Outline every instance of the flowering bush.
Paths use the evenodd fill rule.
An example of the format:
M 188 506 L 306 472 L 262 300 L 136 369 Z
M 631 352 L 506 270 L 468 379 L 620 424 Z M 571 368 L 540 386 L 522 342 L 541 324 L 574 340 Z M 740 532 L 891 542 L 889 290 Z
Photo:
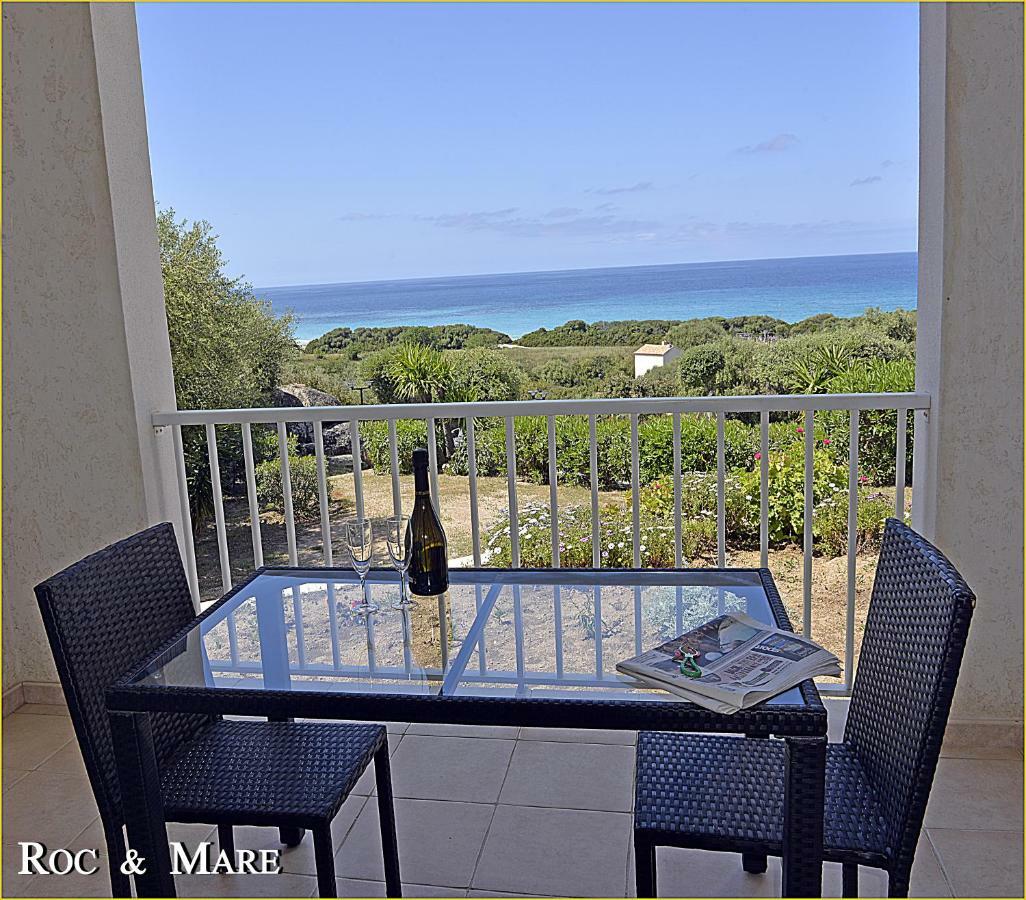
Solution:
M 560 564 L 565 567 L 589 567 L 593 565 L 591 507 L 573 505 L 559 509 L 558 524 Z M 600 565 L 604 567 L 633 567 L 633 528 L 630 509 L 620 504 L 610 504 L 600 509 Z M 549 567 L 552 563 L 550 510 L 545 504 L 531 502 L 520 508 L 518 537 L 520 546 L 521 565 L 528 567 Z M 665 568 L 674 566 L 674 526 L 672 521 L 642 517 L 640 524 L 640 562 L 643 567 Z M 491 528 L 487 534 L 486 561 L 490 566 L 507 567 L 511 565 L 510 527 L 508 517 Z M 711 532 L 707 526 L 688 523 L 683 536 L 685 556 L 691 558 L 715 546 L 715 525 L 713 521 Z

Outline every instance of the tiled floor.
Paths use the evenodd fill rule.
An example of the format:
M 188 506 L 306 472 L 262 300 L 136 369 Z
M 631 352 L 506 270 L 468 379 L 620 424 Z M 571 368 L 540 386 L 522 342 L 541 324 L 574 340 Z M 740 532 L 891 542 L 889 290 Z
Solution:
M 406 896 L 632 896 L 633 860 L 630 848 L 634 735 L 620 732 L 406 725 L 389 724 L 400 853 Z M 961 750 L 941 760 L 913 872 L 913 896 L 1023 896 L 1023 759 L 1020 751 L 989 747 L 980 754 Z M 103 846 L 102 832 L 69 721 L 59 708 L 25 706 L 4 720 L 3 794 L 4 896 L 101 896 L 110 890 L 105 870 L 90 876 L 19 876 L 19 839 L 72 849 Z M 779 896 L 781 870 L 774 859 L 764 876 L 746 875 L 735 856 L 697 851 L 659 850 L 660 889 L 665 896 Z M 365 776 L 334 822 L 340 896 L 384 896 L 373 779 Z M 313 896 L 317 886 L 310 838 L 282 855 L 283 873 L 276 876 L 191 876 L 178 879 L 181 896 Z M 235 833 L 239 848 L 280 847 L 274 829 L 241 828 Z M 171 827 L 171 837 L 192 846 L 217 834 L 208 826 L 188 825 Z M 886 896 L 886 880 L 879 872 L 862 869 L 861 895 Z M 839 895 L 840 867 L 827 865 L 824 882 L 827 895 Z M 831 733 L 838 733 L 844 705 L 831 701 Z

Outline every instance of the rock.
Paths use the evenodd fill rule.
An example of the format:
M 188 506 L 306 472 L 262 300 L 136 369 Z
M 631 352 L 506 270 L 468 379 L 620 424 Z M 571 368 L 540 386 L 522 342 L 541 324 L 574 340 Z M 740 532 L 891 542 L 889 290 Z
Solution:
M 337 423 L 323 429 L 324 452 L 328 456 L 339 456 L 351 454 L 352 449 L 350 427 L 345 423 Z
M 313 388 L 307 385 L 296 383 L 276 388 L 273 394 L 276 406 L 281 407 L 341 406 L 340 401 L 335 397 L 325 392 Z
M 277 387 L 272 394 L 272 405 L 281 408 L 291 408 L 331 406 L 341 406 L 340 401 L 335 397 L 327 393 L 303 384 L 291 384 Z M 351 448 L 351 443 L 348 424 L 343 422 L 324 422 L 322 430 L 325 444 L 325 453 L 330 456 L 349 453 Z M 314 454 L 314 430 L 311 422 L 288 422 L 287 427 L 287 434 L 296 436 L 300 454 Z
M 353 470 L 352 457 L 350 454 L 335 455 L 327 456 L 326 461 L 326 471 L 329 476 L 345 474 L 351 474 Z

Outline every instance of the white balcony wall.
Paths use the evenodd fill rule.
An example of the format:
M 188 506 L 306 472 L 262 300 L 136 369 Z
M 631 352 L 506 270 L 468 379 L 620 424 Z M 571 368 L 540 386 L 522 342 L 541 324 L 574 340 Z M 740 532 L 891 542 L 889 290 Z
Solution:
M 971 730 L 977 741 L 998 740 L 1010 734 L 1019 739 L 1023 708 L 1023 21 L 1021 4 L 924 4 L 921 15 L 921 157 L 917 389 L 931 395 L 928 453 L 916 457 L 913 521 L 949 555 L 979 597 L 951 719 Z
M 5 689 L 22 682 L 51 682 L 57 680 L 32 591 L 34 584 L 86 554 L 151 522 L 175 517 L 174 463 L 161 460 L 171 435 L 155 435 L 149 420 L 153 410 L 175 405 L 160 275 L 133 4 L 6 4 L 3 9 L 3 265 L 3 676 Z

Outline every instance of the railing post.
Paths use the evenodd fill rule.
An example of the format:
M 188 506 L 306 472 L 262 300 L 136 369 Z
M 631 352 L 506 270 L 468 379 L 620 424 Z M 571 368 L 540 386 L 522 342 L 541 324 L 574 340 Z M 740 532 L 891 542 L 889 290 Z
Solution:
M 673 466 L 674 520 L 674 550 L 675 566 L 679 568 L 683 565 L 683 533 L 682 512 L 681 437 L 681 413 L 675 410 L 672 414 L 673 446 L 672 452 Z
M 717 554 L 718 566 L 722 568 L 726 565 L 726 537 L 725 514 L 725 428 L 724 413 L 720 412 L 717 415 Z
M 812 410 L 806 410 L 804 418 L 804 452 L 805 456 L 804 477 L 803 553 L 803 634 L 807 637 L 811 637 L 812 614 L 813 535 L 814 497 L 814 420 Z
M 630 415 L 631 476 L 632 500 L 632 520 L 633 566 L 636 568 L 641 566 L 640 548 L 640 477 L 639 422 L 637 412 Z
M 517 496 L 516 475 L 516 454 L 514 420 L 510 415 L 505 421 L 507 478 L 511 547 L 511 563 L 513 568 L 520 568 L 520 561 L 519 520 Z
M 551 544 L 552 568 L 560 568 L 561 557 L 560 550 L 560 534 L 558 510 L 557 456 L 556 445 L 555 417 L 549 416 L 547 420 L 548 464 Z
M 314 422 L 313 426 L 318 485 L 318 493 L 322 542 L 322 550 L 325 565 L 329 567 L 333 566 L 333 550 L 329 511 L 329 491 L 326 472 L 326 464 L 324 451 L 322 422 Z
M 760 539 L 760 565 L 764 568 L 768 567 L 769 517 L 768 499 L 769 485 L 769 413 L 765 410 L 760 413 Z
M 598 568 L 601 564 L 601 557 L 598 484 L 597 435 L 596 415 L 589 415 L 589 448 L 591 503 L 592 537 L 592 566 Z
M 223 591 L 228 593 L 232 584 L 223 500 L 215 425 L 207 423 L 206 430 L 209 469 L 211 478 L 211 490 L 214 507 L 216 532 Z
M 473 415 L 466 417 L 467 431 L 466 435 L 468 462 L 469 498 L 471 523 L 473 559 L 475 566 L 481 566 L 482 559 L 481 550 L 479 513 L 477 481 L 476 440 L 476 427 Z
M 365 517 L 364 498 L 362 478 L 362 448 L 358 420 L 354 418 L 350 424 L 351 434 L 350 432 L 356 513 L 356 518 L 362 521 Z
M 402 502 L 400 484 L 397 433 L 395 420 L 388 420 L 388 432 L 390 456 L 390 472 L 394 515 L 398 516 L 402 515 Z
M 896 410 L 897 416 L 896 446 L 895 501 L 895 517 L 904 522 L 905 487 L 906 473 L 906 441 L 907 419 L 908 410 L 900 407 Z
M 197 566 L 193 536 L 193 524 L 189 500 L 187 474 L 185 466 L 184 449 L 181 425 L 176 424 L 172 426 L 173 446 L 177 469 L 179 496 L 183 526 L 181 538 L 185 551 L 186 570 L 194 605 L 198 612 L 200 601 Z
M 856 558 L 858 527 L 858 471 L 859 449 L 859 411 L 853 409 L 850 413 L 849 436 L 849 462 L 848 497 L 847 596 L 845 631 L 845 647 L 844 680 L 846 690 L 850 690 L 853 681 L 855 616 L 856 608 Z
M 283 494 L 283 502 L 289 560 L 291 566 L 297 566 L 298 562 L 290 467 L 288 453 L 287 426 L 285 422 L 279 422 L 278 427 L 278 432 L 280 472 Z
M 241 427 L 248 501 L 253 551 L 254 565 L 257 569 L 263 566 L 263 556 L 259 505 L 255 477 L 254 455 L 250 422 L 244 422 Z M 315 423 L 319 433 L 320 423 Z

